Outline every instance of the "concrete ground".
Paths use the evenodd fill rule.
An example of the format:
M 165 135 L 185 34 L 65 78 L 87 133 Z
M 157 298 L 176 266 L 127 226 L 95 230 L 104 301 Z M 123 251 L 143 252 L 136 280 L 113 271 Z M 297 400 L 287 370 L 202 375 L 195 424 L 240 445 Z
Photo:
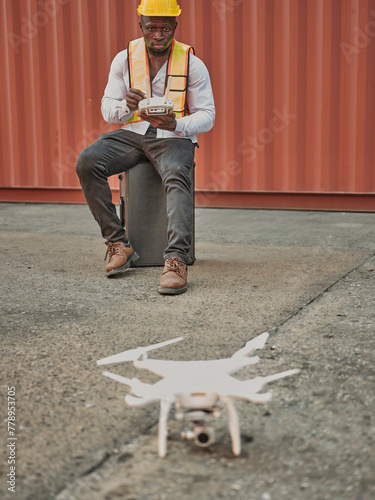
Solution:
M 196 214 L 196 263 L 189 270 L 189 292 L 175 297 L 161 296 L 156 292 L 162 268 L 132 268 L 115 280 L 104 277 L 104 244 L 86 206 L 0 204 L 1 288 L 1 498 L 21 500 L 117 500 L 188 499 L 293 500 L 369 500 L 375 498 L 375 391 L 374 334 L 375 312 L 375 214 L 353 213 L 197 209 Z M 102 376 L 96 360 L 125 350 L 183 336 L 184 341 L 153 352 L 151 357 L 192 360 L 228 357 L 266 329 L 271 334 L 259 364 L 238 373 L 240 380 L 300 367 L 300 374 L 272 383 L 273 399 L 262 406 L 238 400 L 236 404 L 241 420 L 242 455 L 233 458 L 225 411 L 222 418 L 213 423 L 218 440 L 208 448 L 199 448 L 179 436 L 185 425 L 170 417 L 167 458 L 157 458 L 157 425 L 159 413 L 158 403 L 136 408 L 127 407 L 123 399 L 129 388 Z M 111 371 L 153 383 L 158 378 L 145 372 L 137 373 L 130 363 L 111 365 Z M 11 440 L 7 427 L 7 387 L 15 387 L 15 435 Z M 15 462 L 15 493 L 8 491 L 7 479 L 13 458 Z

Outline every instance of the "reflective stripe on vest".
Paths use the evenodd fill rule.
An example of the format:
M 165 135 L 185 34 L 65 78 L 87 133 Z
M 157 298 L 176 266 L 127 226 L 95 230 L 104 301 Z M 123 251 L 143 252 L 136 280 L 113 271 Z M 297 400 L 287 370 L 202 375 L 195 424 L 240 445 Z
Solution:
M 174 40 L 171 49 L 167 65 L 167 71 L 165 85 L 165 89 L 167 83 L 168 77 L 172 75 L 172 82 L 170 92 L 170 97 L 174 102 L 174 112 L 177 118 L 187 115 L 188 113 L 186 98 L 188 84 L 189 62 L 189 56 L 190 52 L 194 53 L 194 49 L 187 45 Z M 130 87 L 138 89 L 146 94 L 145 81 L 146 75 L 148 78 L 150 96 L 152 96 L 152 91 L 150 79 L 149 62 L 146 45 L 143 37 L 129 42 L 128 47 L 128 55 L 129 77 Z M 138 115 L 138 111 L 135 111 L 133 115 L 125 124 L 133 122 L 141 121 Z

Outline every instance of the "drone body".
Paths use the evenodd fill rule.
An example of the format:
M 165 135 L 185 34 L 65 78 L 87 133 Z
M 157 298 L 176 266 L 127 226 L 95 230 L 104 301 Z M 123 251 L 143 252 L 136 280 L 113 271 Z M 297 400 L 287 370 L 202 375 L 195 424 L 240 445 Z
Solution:
M 98 365 L 103 365 L 128 361 L 132 361 L 135 367 L 148 370 L 163 378 L 154 384 L 143 383 L 137 378 L 130 379 L 108 372 L 102 374 L 129 386 L 132 394 L 125 397 L 125 401 L 131 406 L 140 406 L 156 400 L 160 400 L 160 410 L 158 440 L 158 451 L 160 458 L 166 455 L 167 427 L 168 415 L 173 403 L 177 408 L 176 418 L 191 420 L 195 426 L 194 431 L 183 435 L 187 439 L 194 439 L 196 444 L 200 446 L 207 446 L 213 442 L 213 430 L 203 424 L 207 416 L 217 417 L 221 414 L 216 406 L 218 399 L 227 406 L 229 417 L 229 428 L 232 441 L 232 448 L 234 455 L 239 456 L 241 451 L 240 431 L 237 413 L 232 398 L 246 399 L 255 403 L 268 402 L 272 397 L 271 393 L 259 393 L 266 383 L 291 375 L 298 373 L 298 369 L 286 371 L 266 377 L 259 377 L 249 380 L 241 381 L 231 376 L 242 368 L 259 362 L 259 356 L 248 357 L 256 350 L 263 348 L 269 335 L 267 331 L 250 341 L 230 358 L 204 361 L 179 361 L 148 359 L 146 352 L 183 340 L 181 337 L 149 346 L 126 351 L 97 361 Z

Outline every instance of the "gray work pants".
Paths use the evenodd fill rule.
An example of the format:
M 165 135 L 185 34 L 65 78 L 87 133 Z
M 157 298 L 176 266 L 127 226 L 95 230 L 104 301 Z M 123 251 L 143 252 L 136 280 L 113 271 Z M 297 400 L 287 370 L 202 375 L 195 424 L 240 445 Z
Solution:
M 189 139 L 177 138 L 156 139 L 156 129 L 150 126 L 145 136 L 121 129 L 101 135 L 99 139 L 83 151 L 79 156 L 76 169 L 87 203 L 107 243 L 122 241 L 129 246 L 124 228 L 121 225 L 115 206 L 112 201 L 112 194 L 108 182 L 108 177 L 128 170 L 138 164 L 147 161 L 151 162 L 160 176 L 166 193 L 168 229 L 168 245 L 164 253 L 164 259 L 171 257 L 178 257 L 187 263 L 191 243 L 192 231 L 193 209 L 194 205 L 190 177 L 190 170 L 194 163 L 195 146 Z

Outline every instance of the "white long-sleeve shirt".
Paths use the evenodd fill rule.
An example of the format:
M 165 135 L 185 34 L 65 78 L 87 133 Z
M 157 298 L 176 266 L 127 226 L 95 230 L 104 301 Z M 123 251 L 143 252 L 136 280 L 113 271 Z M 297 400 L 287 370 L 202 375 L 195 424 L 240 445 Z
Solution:
M 190 53 L 189 75 L 187 95 L 187 102 L 190 115 L 178 118 L 176 128 L 173 132 L 157 128 L 157 138 L 181 137 L 188 138 L 197 143 L 197 134 L 209 131 L 213 127 L 215 119 L 215 106 L 209 74 L 207 69 L 202 60 Z M 129 87 L 128 55 L 126 49 L 117 54 L 111 65 L 108 83 L 105 89 L 101 107 L 103 118 L 110 123 L 124 123 L 134 114 L 129 109 L 126 102 L 126 97 Z M 152 82 L 152 95 L 161 98 L 164 94 L 167 65 L 167 61 L 159 71 Z M 150 124 L 145 121 L 126 123 L 122 128 L 144 135 Z

